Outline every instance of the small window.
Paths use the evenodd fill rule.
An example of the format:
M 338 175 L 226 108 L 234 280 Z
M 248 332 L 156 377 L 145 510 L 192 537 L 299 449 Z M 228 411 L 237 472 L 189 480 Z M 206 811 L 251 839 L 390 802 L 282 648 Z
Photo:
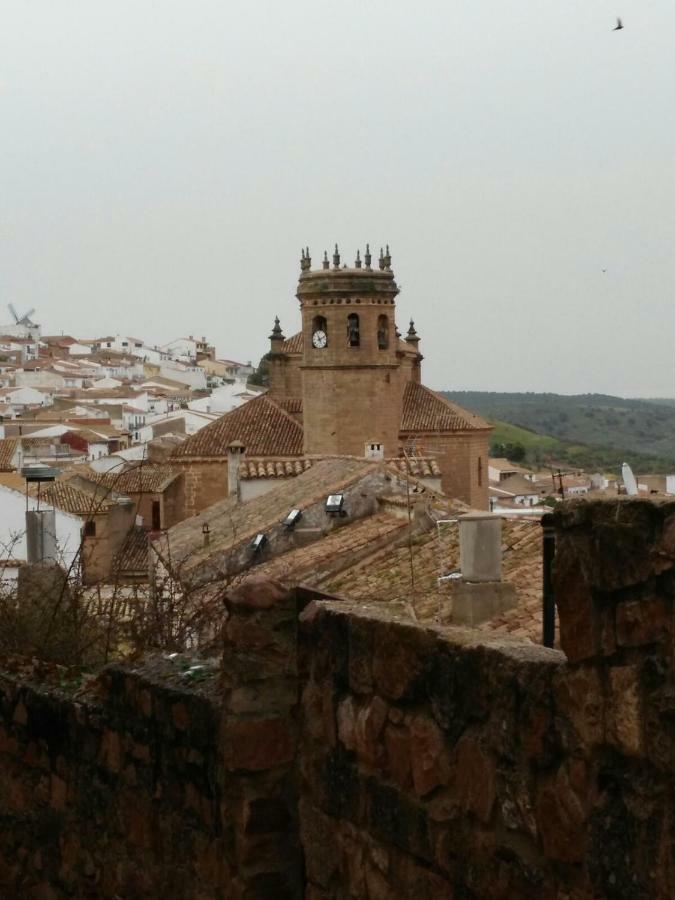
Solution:
M 378 318 L 377 334 L 378 348 L 382 350 L 388 349 L 389 343 L 389 321 L 387 315 L 380 315 Z
M 347 321 L 348 343 L 349 347 L 356 347 L 360 346 L 359 316 L 353 313 L 348 316 Z
M 478 479 L 478 486 L 481 487 L 483 478 L 483 468 L 482 457 L 478 457 L 478 467 L 477 471 Z
M 160 530 L 161 526 L 161 509 L 159 501 L 153 500 L 152 503 L 152 530 L 156 531 Z
M 96 536 L 96 524 L 94 520 L 85 521 L 83 532 L 85 537 L 92 537 Z
M 127 341 L 123 341 L 122 344 L 123 347 L 127 347 L 128 346 L 128 342 Z

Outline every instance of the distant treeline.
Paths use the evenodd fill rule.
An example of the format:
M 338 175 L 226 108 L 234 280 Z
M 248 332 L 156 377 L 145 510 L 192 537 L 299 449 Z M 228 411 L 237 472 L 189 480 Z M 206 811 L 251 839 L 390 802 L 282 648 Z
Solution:
M 675 400 L 626 399 L 603 394 L 565 395 L 546 393 L 446 392 L 444 396 L 490 420 L 495 426 L 492 443 L 494 451 L 509 451 L 522 458 L 535 466 L 553 463 L 583 468 L 617 472 L 625 460 L 638 472 L 675 473 Z

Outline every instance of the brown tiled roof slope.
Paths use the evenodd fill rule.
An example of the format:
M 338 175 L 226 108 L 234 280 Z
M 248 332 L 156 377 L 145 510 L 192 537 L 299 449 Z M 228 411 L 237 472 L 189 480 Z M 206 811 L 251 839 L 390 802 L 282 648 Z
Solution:
M 542 561 L 542 535 L 540 521 L 527 521 L 509 520 L 503 532 L 503 578 L 516 586 L 518 593 L 518 602 L 517 606 L 479 625 L 480 630 L 507 633 L 517 637 L 526 638 L 536 643 L 541 643 L 543 622 L 542 591 L 543 566 Z
M 387 458 L 387 464 L 394 467 L 401 473 L 407 473 L 415 477 L 437 477 L 441 475 L 441 470 L 436 460 L 432 458 L 408 456 L 409 457 Z
M 0 440 L 0 472 L 9 472 L 14 470 L 14 466 L 12 464 L 12 460 L 15 454 L 17 447 L 18 440 L 9 438 Z
M 74 515 L 86 517 L 99 513 L 104 513 L 116 505 L 114 500 L 101 496 L 97 496 L 95 492 L 84 491 L 67 481 L 56 481 L 40 490 L 40 496 L 41 502 L 48 506 L 51 505 L 63 511 Z M 37 497 L 37 488 L 31 488 L 29 492 Z
M 303 347 L 303 333 L 301 331 L 286 339 L 281 345 L 280 352 L 292 354 L 302 353 Z
M 298 475 L 305 471 L 321 459 L 318 457 L 289 458 L 268 458 L 254 459 L 245 458 L 240 464 L 240 477 L 244 479 L 279 477 L 288 477 Z M 436 459 L 420 457 L 387 458 L 386 462 L 388 466 L 403 474 L 407 473 L 414 477 L 440 477 L 441 471 Z
M 278 477 L 289 477 L 301 474 L 312 466 L 314 460 L 306 458 L 299 458 L 281 459 L 277 458 L 251 459 L 246 458 L 240 463 L 239 472 L 241 478 L 248 479 Z
M 301 398 L 285 398 L 281 399 L 276 399 L 275 402 L 283 409 L 290 414 L 295 415 L 300 415 L 303 411 L 303 402 Z
M 307 546 L 296 549 L 254 568 L 247 574 L 281 581 L 288 584 L 304 581 L 311 583 L 321 580 L 327 570 L 333 570 L 341 557 L 351 558 L 368 544 L 375 544 L 384 538 L 394 538 L 407 528 L 407 521 L 393 516 L 387 513 L 379 513 L 336 530 Z
M 384 601 L 413 600 L 415 610 L 421 620 L 435 620 L 441 606 L 450 602 L 448 595 L 438 587 L 438 575 L 459 568 L 459 542 L 457 525 L 442 528 L 440 540 L 436 528 L 415 538 L 412 547 L 415 589 L 411 589 L 410 550 L 408 546 L 393 549 L 380 555 L 366 567 L 353 567 L 323 581 L 320 586 L 330 592 L 343 594 L 353 600 Z M 539 521 L 504 519 L 502 535 L 502 579 L 515 586 L 518 593 L 517 607 L 479 625 L 480 630 L 508 633 L 537 643 L 541 643 L 542 615 L 542 595 L 541 526 Z
M 266 396 L 262 395 L 225 414 L 184 441 L 174 453 L 174 457 L 226 457 L 228 444 L 240 440 L 249 456 L 297 456 L 302 454 L 303 444 L 303 429 L 297 421 Z
M 217 502 L 198 515 L 177 524 L 155 540 L 155 545 L 162 556 L 176 566 L 190 572 L 213 554 L 224 553 L 282 520 L 293 507 L 304 508 L 356 481 L 368 472 L 376 468 L 378 464 L 355 458 L 332 458 L 317 462 L 308 470 L 295 478 L 284 480 L 275 489 L 244 503 L 237 503 L 236 499 L 230 498 Z M 210 525 L 210 545 L 205 549 L 202 527 L 205 522 Z
M 119 493 L 127 494 L 144 493 L 158 493 L 166 489 L 181 474 L 178 470 L 169 466 L 144 462 L 143 464 L 136 463 L 123 471 L 117 472 L 113 470 L 102 474 L 97 477 L 98 482 Z M 95 477 L 97 473 L 92 473 Z
M 486 429 L 490 428 L 489 424 L 478 416 L 460 407 L 420 384 L 412 381 L 407 383 L 404 393 L 400 431 L 405 432 L 421 431 L 426 432 L 447 432 Z
M 148 572 L 148 536 L 145 530 L 135 525 L 129 532 L 120 550 L 116 556 L 113 568 L 118 574 Z

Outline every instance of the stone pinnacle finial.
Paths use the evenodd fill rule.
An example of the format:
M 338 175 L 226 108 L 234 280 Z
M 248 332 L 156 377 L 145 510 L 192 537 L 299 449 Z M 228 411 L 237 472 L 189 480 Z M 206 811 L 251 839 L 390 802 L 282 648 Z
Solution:
M 270 340 L 275 341 L 282 341 L 285 339 L 280 324 L 279 316 L 275 316 L 274 325 L 272 331 L 270 335 Z
M 325 271 L 329 268 L 329 261 L 327 251 L 324 251 L 324 257 L 322 262 L 322 266 Z
M 361 259 L 360 256 L 360 250 L 357 249 L 355 264 L 355 268 L 360 269 L 361 269 L 362 265 Z
M 309 247 L 305 247 L 305 257 L 306 265 L 308 272 L 311 268 L 311 258 L 310 254 Z
M 378 262 L 379 262 L 379 267 L 380 271 L 385 269 L 384 255 L 383 250 L 384 249 L 380 248 L 380 254 Z
M 337 242 L 335 245 L 335 250 L 333 256 L 333 267 L 338 270 L 340 266 L 340 256 Z
M 391 257 L 388 243 L 386 246 L 386 250 L 384 258 L 384 266 L 387 271 L 391 271 Z
M 417 343 L 420 339 L 416 331 L 414 326 L 414 322 L 411 317 L 409 329 L 406 336 L 406 341 L 412 343 Z
M 371 266 L 372 258 L 370 251 L 369 244 L 366 244 L 366 251 L 364 256 L 365 266 L 366 270 L 371 270 Z

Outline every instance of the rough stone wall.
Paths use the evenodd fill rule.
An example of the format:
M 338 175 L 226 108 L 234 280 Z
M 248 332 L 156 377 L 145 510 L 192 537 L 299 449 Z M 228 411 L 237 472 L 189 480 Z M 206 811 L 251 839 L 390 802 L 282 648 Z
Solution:
M 183 471 L 182 488 L 176 500 L 176 521 L 181 521 L 186 518 L 196 515 L 204 509 L 228 496 L 227 458 L 208 460 L 187 459 L 183 460 L 179 457 L 173 457 L 172 462 Z
M 5 673 L 0 680 L 1 725 L 0 730 L 0 894 L 5 897 L 59 898 L 64 897 L 221 897 L 227 869 L 217 768 L 219 705 L 208 697 L 172 684 L 169 662 L 162 667 L 133 670 L 120 667 L 107 670 L 100 679 L 97 696 L 76 698 L 78 674 L 63 670 L 55 674 L 55 684 L 36 684 Z
M 205 668 L 188 675 L 189 659 L 156 657 L 137 667 L 111 666 L 89 685 L 76 670 L 4 660 L 0 674 L 0 897 L 54 900 L 68 897 L 215 900 L 284 900 L 302 897 L 302 869 L 298 835 L 294 767 L 297 740 L 296 597 L 272 585 L 252 583 L 229 598 L 222 667 L 197 659 Z
M 97 533 L 93 536 L 85 536 L 82 545 L 82 559 L 83 581 L 87 584 L 92 584 L 109 579 L 113 560 L 123 543 L 135 520 L 135 512 L 134 505 L 130 503 L 116 505 L 107 512 L 93 516 Z
M 161 496 L 161 504 L 162 528 L 166 529 L 170 528 L 182 520 L 184 516 L 184 476 L 181 475 L 167 487 Z
M 675 593 L 675 504 L 574 502 L 557 514 L 558 540 L 556 579 L 562 646 L 568 655 L 504 640 L 478 644 L 474 632 L 415 628 L 387 606 L 326 603 L 306 610 L 300 661 L 304 676 L 301 760 L 301 830 L 311 899 L 370 897 L 557 898 L 633 900 L 672 898 L 675 881 L 675 686 L 673 678 L 673 597 Z

